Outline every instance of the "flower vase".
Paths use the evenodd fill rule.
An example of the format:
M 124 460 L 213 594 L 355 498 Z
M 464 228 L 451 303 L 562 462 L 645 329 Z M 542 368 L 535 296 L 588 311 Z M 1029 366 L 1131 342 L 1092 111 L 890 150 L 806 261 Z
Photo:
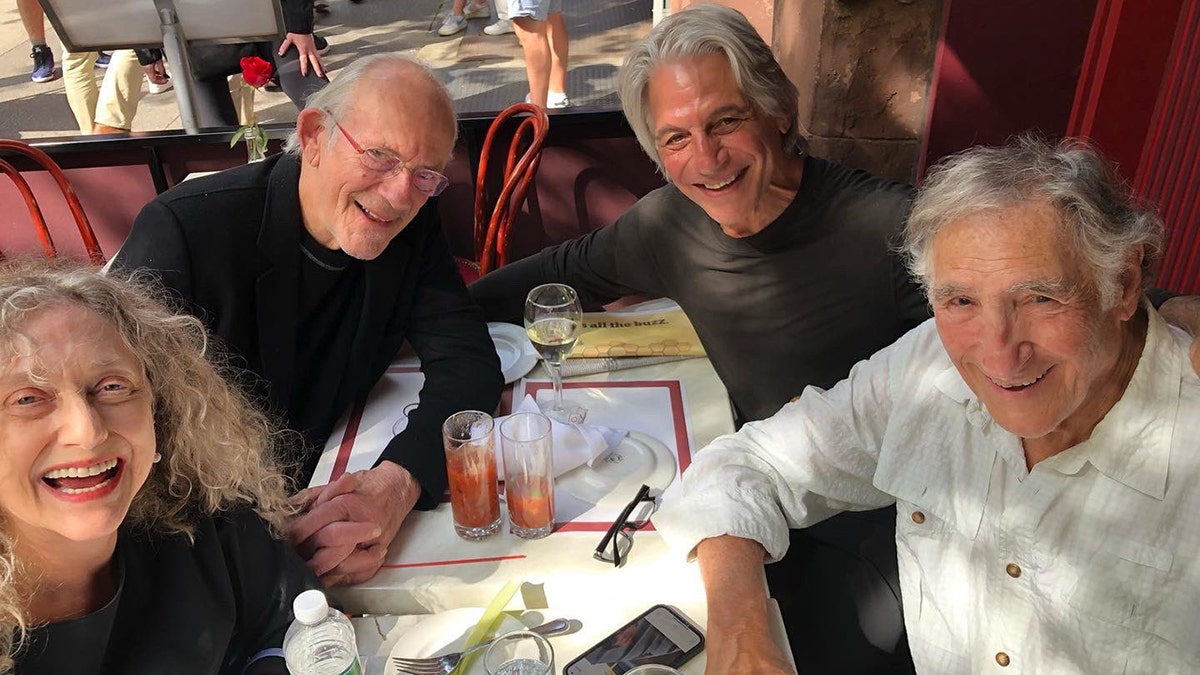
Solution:
M 266 156 L 267 140 L 264 130 L 256 124 L 245 128 L 243 136 L 247 150 L 248 156 L 248 163 L 256 162 L 264 160 Z

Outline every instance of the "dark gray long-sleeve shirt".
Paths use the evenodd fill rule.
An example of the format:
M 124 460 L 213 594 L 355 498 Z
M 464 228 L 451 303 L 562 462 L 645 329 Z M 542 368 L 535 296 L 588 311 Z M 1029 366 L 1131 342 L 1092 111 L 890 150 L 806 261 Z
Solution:
M 634 294 L 669 297 L 679 303 L 692 322 L 743 420 L 766 419 L 809 384 L 828 387 L 845 377 L 853 364 L 889 344 L 930 315 L 925 300 L 894 247 L 908 213 L 912 188 L 817 158 L 807 157 L 801 185 L 791 205 L 763 231 L 746 238 L 731 238 L 699 207 L 671 185 L 658 189 L 642 199 L 614 224 L 509 265 L 478 280 L 469 290 L 490 320 L 520 320 L 526 291 L 541 283 L 560 282 L 574 286 L 585 302 L 601 303 Z

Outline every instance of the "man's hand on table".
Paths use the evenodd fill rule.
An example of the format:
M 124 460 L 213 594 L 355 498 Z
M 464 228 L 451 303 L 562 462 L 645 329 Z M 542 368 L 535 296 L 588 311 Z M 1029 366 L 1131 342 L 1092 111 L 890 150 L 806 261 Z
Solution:
M 780 674 L 792 675 L 795 671 L 772 637 L 766 584 L 762 568 L 765 553 L 761 545 L 755 541 L 726 535 L 704 540 L 697 546 L 697 557 L 706 592 L 708 621 L 706 647 L 707 657 L 706 675 L 725 675 L 733 673 Z
M 1200 375 L 1200 296 L 1178 296 L 1167 300 L 1159 307 L 1159 312 L 1168 322 L 1185 330 L 1193 339 L 1190 350 L 1190 357 L 1193 369 Z
M 420 495 L 420 486 L 407 470 L 390 461 L 385 461 L 373 469 L 345 474 L 330 484 L 305 490 L 296 495 L 302 511 L 289 526 L 289 539 L 308 565 L 327 586 L 349 585 L 369 580 L 379 569 L 387 556 L 387 549 L 404 519 L 412 510 Z

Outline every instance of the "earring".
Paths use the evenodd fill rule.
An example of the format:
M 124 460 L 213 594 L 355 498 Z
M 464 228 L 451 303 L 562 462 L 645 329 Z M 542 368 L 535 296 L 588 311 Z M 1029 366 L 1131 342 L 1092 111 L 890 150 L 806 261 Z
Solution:
M 153 457 L 153 458 L 152 462 L 156 464 L 160 462 L 162 460 L 162 456 L 160 453 L 156 452 Z

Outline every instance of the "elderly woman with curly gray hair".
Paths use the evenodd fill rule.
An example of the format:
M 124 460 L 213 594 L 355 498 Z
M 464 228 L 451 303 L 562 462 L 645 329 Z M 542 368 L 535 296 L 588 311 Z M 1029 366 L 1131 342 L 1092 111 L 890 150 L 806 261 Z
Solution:
M 138 283 L 105 276 L 77 265 L 38 261 L 0 265 L 0 612 L 0 672 L 39 673 L 285 673 L 278 650 L 291 619 L 290 603 L 298 592 L 320 585 L 290 546 L 277 536 L 290 513 L 286 481 L 272 457 L 283 437 L 218 372 L 202 325 L 194 318 L 174 314 Z

